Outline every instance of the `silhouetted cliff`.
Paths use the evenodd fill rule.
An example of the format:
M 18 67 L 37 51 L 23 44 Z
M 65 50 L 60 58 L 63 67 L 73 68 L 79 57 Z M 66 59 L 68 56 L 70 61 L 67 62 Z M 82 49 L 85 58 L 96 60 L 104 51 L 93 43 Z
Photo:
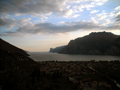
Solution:
M 80 38 L 74 39 L 76 40 L 71 40 L 66 47 L 62 49 L 60 53 L 67 54 L 77 54 L 92 55 L 120 55 L 120 36 L 112 34 L 113 33 L 107 32 L 100 32 L 96 33 L 91 33 L 88 35 Z
M 61 47 L 52 48 L 51 47 L 49 52 L 57 52 L 57 53 L 61 51 L 65 46 L 59 46 Z
M 17 47 L 12 45 L 5 41 L 1 39 L 0 40 L 0 50 L 4 50 L 14 53 L 18 53 L 25 56 L 29 56 L 25 51 Z

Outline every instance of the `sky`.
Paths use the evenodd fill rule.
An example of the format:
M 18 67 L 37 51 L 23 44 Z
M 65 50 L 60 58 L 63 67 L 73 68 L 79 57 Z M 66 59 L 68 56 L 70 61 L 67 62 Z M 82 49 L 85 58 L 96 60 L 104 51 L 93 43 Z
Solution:
M 54 48 L 58 46 L 68 45 L 69 41 L 82 36 L 87 35 L 92 32 L 101 32 L 105 31 L 107 32 L 111 32 L 115 34 L 120 35 L 120 0 L 0 0 L 0 38 L 18 47 L 27 51 L 34 52 L 44 52 L 49 51 L 50 48 Z

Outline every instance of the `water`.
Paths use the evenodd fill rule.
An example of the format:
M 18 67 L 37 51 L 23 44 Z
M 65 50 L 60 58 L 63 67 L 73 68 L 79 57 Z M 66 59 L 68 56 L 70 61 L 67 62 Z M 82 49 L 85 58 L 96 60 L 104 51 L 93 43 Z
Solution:
M 64 54 L 50 53 L 44 52 L 40 52 L 38 53 L 29 53 L 30 57 L 31 58 L 36 61 L 54 61 L 52 60 L 57 61 L 55 60 L 60 61 L 83 61 L 96 60 L 96 61 L 101 60 L 108 60 L 106 61 L 115 60 L 120 60 L 120 56 L 116 56 L 104 55 L 74 55 Z

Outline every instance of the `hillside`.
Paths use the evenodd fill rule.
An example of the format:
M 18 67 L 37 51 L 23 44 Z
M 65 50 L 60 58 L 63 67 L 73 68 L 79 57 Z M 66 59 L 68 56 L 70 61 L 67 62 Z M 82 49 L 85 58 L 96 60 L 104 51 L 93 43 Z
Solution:
M 61 50 L 62 51 L 58 53 L 67 54 L 75 54 L 90 55 L 120 55 L 120 36 L 112 34 L 113 33 L 107 32 L 99 32 L 97 33 L 90 33 L 90 34 L 80 38 L 74 39 L 76 40 L 71 40 L 66 47 Z
M 29 56 L 25 51 L 13 45 L 12 45 L 5 41 L 1 39 L 0 40 L 0 50 L 4 50 L 14 53 L 18 53 L 25 56 Z
M 31 76 L 30 76 L 34 71 L 35 68 L 38 68 L 39 65 L 35 61 L 28 57 L 28 55 L 24 50 L 20 49 L 17 47 L 12 45 L 5 41 L 1 39 L 0 40 L 0 90 L 29 90 L 31 89 L 27 89 L 29 85 L 31 85 L 32 81 L 30 84 L 31 79 Z
M 2 40 L 0 40 L 0 46 L 1 44 L 0 51 L 0 90 L 77 90 L 75 84 L 71 83 L 70 83 L 68 79 L 67 80 L 65 75 L 63 78 L 61 71 L 59 69 L 59 71 L 55 69 L 54 68 L 56 68 L 56 65 L 53 69 L 52 72 L 50 71 L 48 72 L 49 69 L 51 69 L 50 66 L 53 66 L 51 65 L 47 65 L 53 62 L 36 62 L 27 56 L 26 57 L 26 53 L 22 50 Z M 48 67 L 50 68 L 48 69 L 45 68 L 49 68 Z M 43 70 L 42 68 L 43 66 Z
M 65 46 L 59 46 L 61 47 L 52 48 L 51 47 L 49 52 L 56 52 L 57 53 L 61 51 Z

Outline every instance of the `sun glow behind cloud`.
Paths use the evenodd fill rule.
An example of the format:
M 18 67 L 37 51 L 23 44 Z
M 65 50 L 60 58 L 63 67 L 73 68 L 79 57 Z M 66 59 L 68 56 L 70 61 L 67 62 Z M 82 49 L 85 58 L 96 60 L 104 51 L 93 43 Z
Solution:
M 65 45 L 69 42 L 69 40 L 89 34 L 91 32 L 107 31 L 116 34 L 120 35 L 120 1 L 118 0 L 8 0 L 1 0 L 0 3 L 0 35 L 1 37 L 9 42 L 13 43 L 13 44 L 22 48 L 28 51 L 47 51 L 50 49 L 49 48 L 58 46 Z

